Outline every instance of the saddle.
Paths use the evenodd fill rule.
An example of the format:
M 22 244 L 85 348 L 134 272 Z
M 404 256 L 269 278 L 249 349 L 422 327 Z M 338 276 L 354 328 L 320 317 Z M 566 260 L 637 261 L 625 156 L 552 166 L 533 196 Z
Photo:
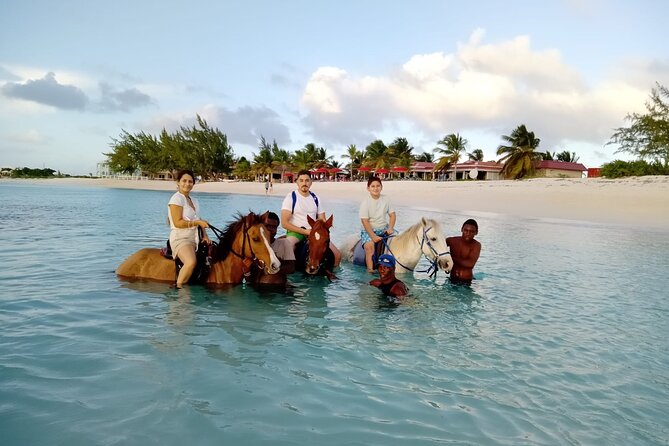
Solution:
M 358 239 L 357 243 L 354 245 L 352 262 L 357 265 L 362 266 L 366 266 L 365 259 L 365 252 L 362 244 L 360 239 Z M 376 269 L 376 265 L 378 257 L 385 252 L 386 247 L 386 243 L 387 237 L 383 237 L 381 241 L 374 243 L 373 268 Z
M 201 240 L 196 251 L 197 264 L 188 282 L 190 285 L 199 284 L 205 284 L 210 271 L 213 256 L 217 245 L 214 243 L 208 245 Z M 178 276 L 180 271 L 183 266 L 183 262 L 179 259 L 174 259 L 172 253 L 170 242 L 167 240 L 165 247 L 160 250 L 161 255 L 170 260 L 174 260 L 175 264 L 175 281 Z

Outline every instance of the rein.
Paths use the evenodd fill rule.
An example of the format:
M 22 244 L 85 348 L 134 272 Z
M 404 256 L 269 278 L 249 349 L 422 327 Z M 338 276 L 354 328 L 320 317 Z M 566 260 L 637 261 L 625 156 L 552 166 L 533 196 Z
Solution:
M 253 263 L 257 263 L 260 268 L 264 270 L 264 262 L 256 257 L 251 244 L 250 241 L 248 242 L 249 248 L 251 251 L 251 256 L 247 257 L 244 256 L 247 241 L 250 237 L 248 233 L 249 227 L 248 229 L 246 221 L 244 219 L 242 231 L 243 231 L 242 248 L 240 253 L 235 252 L 231 244 L 230 248 L 230 252 L 237 257 L 242 260 L 244 276 L 248 277 L 250 274 L 250 267 Z M 224 233 L 219 229 L 209 225 L 209 227 L 218 238 L 220 242 L 223 237 Z M 250 260 L 251 262 L 248 266 L 246 260 Z
M 427 232 L 433 227 L 423 228 L 423 235 L 421 240 L 416 234 L 416 238 L 420 245 L 422 256 L 426 258 L 431 265 L 425 270 L 419 270 L 415 272 L 428 273 L 430 278 L 436 278 L 438 270 L 438 263 L 439 259 L 442 255 L 446 255 L 450 253 L 449 251 L 439 253 L 433 246 L 427 236 Z M 395 237 L 395 235 L 386 235 L 382 240 L 387 250 L 395 257 L 396 263 L 409 271 L 414 272 L 414 269 L 406 266 L 400 262 L 392 251 L 388 242 L 386 241 L 390 238 Z M 435 259 L 429 259 L 423 251 L 423 246 L 426 244 L 435 256 Z

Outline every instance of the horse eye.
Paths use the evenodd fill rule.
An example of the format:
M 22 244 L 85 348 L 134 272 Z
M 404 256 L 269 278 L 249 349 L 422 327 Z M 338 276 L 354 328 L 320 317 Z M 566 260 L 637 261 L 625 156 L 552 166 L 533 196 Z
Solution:
M 253 239 L 252 240 L 255 242 L 259 242 L 260 240 L 260 238 L 256 236 L 251 238 Z
M 431 241 L 435 241 L 438 239 L 436 237 L 432 237 L 431 240 Z

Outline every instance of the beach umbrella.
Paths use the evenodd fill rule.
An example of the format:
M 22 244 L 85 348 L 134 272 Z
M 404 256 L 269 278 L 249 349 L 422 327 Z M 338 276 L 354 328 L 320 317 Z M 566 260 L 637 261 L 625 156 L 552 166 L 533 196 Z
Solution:
M 328 171 L 331 173 L 337 173 L 342 171 L 342 169 L 338 168 L 333 168 Z
M 366 172 L 371 171 L 371 168 L 367 167 L 360 167 L 356 169 L 360 172 Z
M 318 173 L 328 173 L 328 169 L 324 167 L 322 167 L 317 169 L 313 172 Z
M 392 170 L 394 172 L 407 172 L 409 168 L 401 166 L 395 166 L 397 167 L 393 167 Z
M 378 174 L 386 174 L 390 172 L 389 170 L 384 168 L 379 168 L 381 169 L 377 169 L 376 172 Z

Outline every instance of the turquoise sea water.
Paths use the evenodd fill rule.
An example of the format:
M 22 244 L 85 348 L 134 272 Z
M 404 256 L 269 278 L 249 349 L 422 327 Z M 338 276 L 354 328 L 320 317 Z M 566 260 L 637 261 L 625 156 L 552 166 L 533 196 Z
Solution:
M 166 204 L 171 193 L 18 183 L 0 183 L 3 210 L 0 220 L 0 443 L 8 445 L 221 445 L 409 445 L 446 444 L 473 445 L 667 445 L 669 437 L 669 238 L 667 232 L 573 222 L 525 220 L 496 215 L 477 215 L 483 249 L 472 287 L 452 287 L 441 273 L 435 282 L 420 273 L 406 280 L 413 294 L 406 304 L 390 307 L 369 284 L 365 269 L 344 264 L 335 282 L 293 275 L 290 293 L 260 292 L 245 286 L 215 292 L 199 286 L 180 292 L 165 285 L 120 282 L 113 271 L 124 258 L 143 246 L 161 246 L 167 237 Z M 206 217 L 221 228 L 235 211 L 279 209 L 281 198 L 196 193 Z M 336 220 L 332 238 L 337 243 L 358 230 L 357 203 L 330 202 Z M 451 236 L 470 215 L 399 209 L 398 227 L 404 229 L 424 215 L 438 219 Z

